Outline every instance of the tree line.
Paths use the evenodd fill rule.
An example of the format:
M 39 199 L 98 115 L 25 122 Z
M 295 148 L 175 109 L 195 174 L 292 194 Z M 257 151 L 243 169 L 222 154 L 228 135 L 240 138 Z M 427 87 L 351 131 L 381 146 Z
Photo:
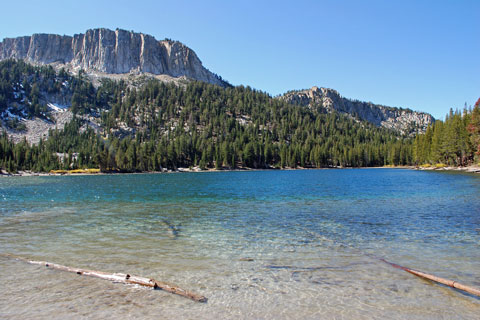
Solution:
M 32 67 L 21 62 L 9 61 L 8 69 L 18 69 L 19 76 L 2 87 L 6 101 L 17 99 L 13 93 L 18 89 L 18 80 L 34 82 L 47 80 L 59 89 L 53 93 L 69 95 L 74 118 L 61 130 L 50 130 L 48 138 L 35 145 L 31 145 L 26 141 L 15 144 L 4 133 L 0 139 L 0 164 L 2 168 L 11 172 L 19 170 L 48 171 L 54 169 L 99 168 L 103 171 L 119 171 L 124 172 L 174 170 L 180 167 L 220 168 L 231 169 L 239 168 L 354 167 L 364 167 L 390 165 L 408 165 L 414 162 L 413 139 L 336 112 L 327 113 L 320 106 L 311 108 L 293 105 L 252 88 L 241 86 L 224 88 L 206 83 L 193 81 L 180 85 L 145 78 L 134 86 L 123 81 L 103 80 L 97 88 L 81 73 L 75 76 L 46 67 Z M 87 114 L 95 116 L 103 129 L 95 132 L 84 119 Z M 40 96 L 50 89 L 48 85 L 38 85 Z
M 425 134 L 417 135 L 414 142 L 414 156 L 416 164 L 440 164 L 458 166 L 465 166 L 479 161 L 480 151 L 480 98 L 476 103 L 473 109 L 469 109 L 465 108 L 462 112 L 458 110 L 454 111 L 451 109 L 444 121 L 437 121 L 428 127 Z

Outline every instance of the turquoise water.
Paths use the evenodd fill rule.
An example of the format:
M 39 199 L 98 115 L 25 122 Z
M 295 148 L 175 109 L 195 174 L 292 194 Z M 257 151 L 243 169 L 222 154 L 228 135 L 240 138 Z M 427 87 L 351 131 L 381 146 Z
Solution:
M 389 169 L 351 169 L 341 170 L 266 171 L 46 177 L 8 177 L 0 179 L 0 253 L 7 253 L 79 267 L 115 272 L 127 272 L 173 283 L 209 297 L 208 304 L 198 304 L 166 293 L 48 270 L 0 256 L 2 292 L 0 303 L 0 318 L 148 318 L 174 316 L 182 318 L 233 318 L 352 319 L 391 318 L 428 319 L 477 318 L 480 313 L 480 299 L 422 280 L 381 262 L 378 257 L 480 288 L 480 175 Z

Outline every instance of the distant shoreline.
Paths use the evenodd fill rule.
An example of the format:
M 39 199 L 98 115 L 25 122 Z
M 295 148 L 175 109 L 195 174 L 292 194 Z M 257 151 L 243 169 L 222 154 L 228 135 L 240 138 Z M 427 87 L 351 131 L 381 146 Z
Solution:
M 447 166 L 443 166 L 439 167 L 433 166 L 424 167 L 420 166 L 415 168 L 416 170 L 427 171 L 450 171 L 459 172 L 476 173 L 480 173 L 480 165 L 472 165 L 463 167 Z
M 301 167 L 293 168 L 262 168 L 258 169 L 250 168 L 224 169 L 219 169 L 211 168 L 202 170 L 196 167 L 192 168 L 179 168 L 176 170 L 154 171 L 136 172 L 95 172 L 97 173 L 87 172 L 62 173 L 46 172 L 19 171 L 16 173 L 8 173 L 0 169 L 0 177 L 20 177 L 43 176 L 79 176 L 102 175 L 133 174 L 154 174 L 177 173 L 208 172 L 235 172 L 258 171 L 273 171 L 277 170 L 281 171 L 306 170 L 319 170 L 342 169 L 405 169 L 425 171 L 448 171 L 472 173 L 480 173 L 480 165 L 472 165 L 470 166 L 463 167 L 443 166 L 439 167 L 433 166 L 393 166 L 371 167 L 336 167 L 314 168 L 305 168 Z

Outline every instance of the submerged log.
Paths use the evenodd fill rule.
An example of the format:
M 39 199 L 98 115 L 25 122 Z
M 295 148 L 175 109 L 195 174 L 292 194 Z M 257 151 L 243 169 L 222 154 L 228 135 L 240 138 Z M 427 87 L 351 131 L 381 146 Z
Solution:
M 479 289 L 464 285 L 455 281 L 435 276 L 430 274 L 404 267 L 388 261 L 384 259 L 379 259 L 382 261 L 396 268 L 403 270 L 419 277 L 423 278 L 439 283 L 443 284 L 447 286 L 461 290 L 466 292 L 480 297 L 480 291 Z
M 179 234 L 179 228 L 176 226 L 172 224 L 166 220 L 162 220 L 162 224 L 166 227 L 169 234 L 169 237 L 173 239 L 177 239 L 177 238 Z
M 90 276 L 121 283 L 142 285 L 148 287 L 161 290 L 188 298 L 197 302 L 207 302 L 208 299 L 204 296 L 193 293 L 173 285 L 172 285 L 152 279 L 128 274 L 118 273 L 110 273 L 99 271 L 77 268 L 57 264 L 44 261 L 39 261 L 31 260 L 21 257 L 9 254 L 1 254 L 5 256 L 32 264 L 45 266 L 45 267 L 74 273 L 81 275 Z

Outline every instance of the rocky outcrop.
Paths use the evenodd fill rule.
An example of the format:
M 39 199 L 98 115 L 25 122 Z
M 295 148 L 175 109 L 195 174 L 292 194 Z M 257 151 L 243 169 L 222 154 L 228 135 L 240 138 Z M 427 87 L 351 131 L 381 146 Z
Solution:
M 433 123 L 435 120 L 430 114 L 421 112 L 416 112 L 409 109 L 395 108 L 356 100 L 352 100 L 342 97 L 336 90 L 325 88 L 312 87 L 311 89 L 288 92 L 279 98 L 298 105 L 323 108 L 327 112 L 335 111 L 348 114 L 358 119 L 367 121 L 375 125 L 391 129 L 404 134 L 411 134 L 417 131 L 424 132 L 429 124 Z
M 101 72 L 107 74 L 146 73 L 157 75 L 167 75 L 173 77 L 180 77 L 184 76 L 193 79 L 223 86 L 228 84 L 204 67 L 195 52 L 180 42 L 168 40 L 158 41 L 152 36 L 118 29 L 114 31 L 102 28 L 89 30 L 84 34 L 77 34 L 73 36 L 65 36 L 50 34 L 38 34 L 16 38 L 7 38 L 0 42 L 0 60 L 11 58 L 21 59 L 27 62 L 38 64 L 48 64 L 65 65 L 66 68 L 75 70 L 82 69 L 89 73 Z

